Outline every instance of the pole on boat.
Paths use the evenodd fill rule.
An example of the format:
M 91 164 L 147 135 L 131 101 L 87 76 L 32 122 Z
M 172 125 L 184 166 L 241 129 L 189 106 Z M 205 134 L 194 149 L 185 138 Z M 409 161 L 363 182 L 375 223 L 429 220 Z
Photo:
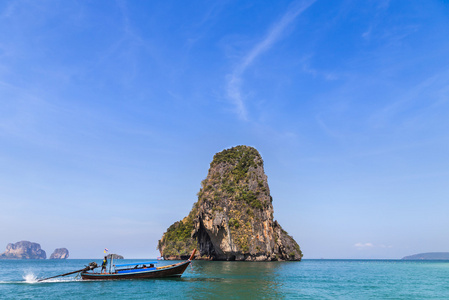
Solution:
M 194 256 L 197 250 L 195 249 L 197 248 L 195 248 L 192 253 L 189 259 L 188 260 L 190 261 L 194 259 Z
M 113 254 L 111 254 L 111 257 L 109 269 L 109 273 L 111 273 L 113 262 Z
M 50 279 L 58 277 L 65 276 L 73 274 L 80 272 L 92 270 L 99 267 L 95 262 L 90 262 L 89 265 L 82 269 L 74 271 L 67 273 L 54 276 L 37 280 L 37 282 L 39 282 Z

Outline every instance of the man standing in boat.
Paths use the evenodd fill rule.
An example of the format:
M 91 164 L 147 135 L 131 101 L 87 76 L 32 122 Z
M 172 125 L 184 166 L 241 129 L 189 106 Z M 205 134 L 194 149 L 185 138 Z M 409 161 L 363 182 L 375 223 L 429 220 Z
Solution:
M 104 261 L 103 259 L 101 272 L 102 274 L 104 270 L 104 273 L 106 273 L 107 261 L 107 256 L 104 256 Z

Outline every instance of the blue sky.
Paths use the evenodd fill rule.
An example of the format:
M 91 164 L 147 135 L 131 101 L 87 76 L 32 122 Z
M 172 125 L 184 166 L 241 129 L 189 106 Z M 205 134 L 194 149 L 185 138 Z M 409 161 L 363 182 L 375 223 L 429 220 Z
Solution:
M 277 221 L 298 241 L 306 258 L 398 258 L 420 252 L 449 251 L 449 133 L 449 7 L 447 1 L 279 1 L 1 1 L 0 10 L 0 250 L 9 243 L 24 240 L 39 242 L 48 255 L 56 248 L 68 247 L 72 258 L 93 258 L 101 256 L 105 247 L 128 258 L 155 257 L 157 241 L 168 226 L 189 213 L 214 154 L 229 147 L 245 144 L 257 148 L 263 157 Z

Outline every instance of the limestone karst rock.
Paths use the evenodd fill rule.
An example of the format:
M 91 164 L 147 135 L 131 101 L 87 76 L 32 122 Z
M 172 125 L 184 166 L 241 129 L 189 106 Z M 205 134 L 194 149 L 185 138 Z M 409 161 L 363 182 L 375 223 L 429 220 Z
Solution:
M 40 244 L 27 241 L 22 241 L 12 244 L 13 243 L 8 244 L 4 253 L 0 254 L 0 259 L 46 259 L 46 251 L 42 250 Z
M 108 260 L 112 259 L 116 260 L 119 259 L 123 259 L 125 258 L 121 255 L 117 254 L 108 254 L 107 257 Z
M 215 154 L 207 176 L 198 194 L 198 199 L 188 216 L 170 226 L 164 234 L 158 244 L 158 248 L 165 259 L 185 259 L 195 247 L 199 249 L 199 258 L 215 260 L 235 260 L 258 261 L 285 260 L 301 260 L 302 256 L 300 248 L 293 238 L 284 231 L 277 221 L 273 221 L 273 210 L 272 199 L 263 166 L 263 161 L 258 151 L 252 147 L 244 146 L 237 146 Z
M 56 248 L 53 253 L 50 255 L 50 259 L 67 259 L 69 257 L 69 253 L 68 249 L 64 248 Z

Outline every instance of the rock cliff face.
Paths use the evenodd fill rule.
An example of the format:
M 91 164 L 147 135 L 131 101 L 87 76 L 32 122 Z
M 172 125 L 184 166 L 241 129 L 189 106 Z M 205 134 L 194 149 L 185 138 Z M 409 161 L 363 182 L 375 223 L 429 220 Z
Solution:
M 11 243 L 7 245 L 5 253 L 0 254 L 0 259 L 46 259 L 46 251 L 42 250 L 39 244 L 27 241 L 21 241 L 14 244 Z
M 207 176 L 198 194 L 198 200 L 187 217 L 169 227 L 158 244 L 158 248 L 165 259 L 183 259 L 189 255 L 193 248 L 199 248 L 199 259 L 226 260 L 266 261 L 275 260 L 301 260 L 302 256 L 300 248 L 293 238 L 287 234 L 273 217 L 272 199 L 263 166 L 263 160 L 256 149 L 246 146 L 238 146 L 215 154 Z
M 64 248 L 56 248 L 53 253 L 50 255 L 50 259 L 67 259 L 69 257 L 69 253 L 68 249 Z

